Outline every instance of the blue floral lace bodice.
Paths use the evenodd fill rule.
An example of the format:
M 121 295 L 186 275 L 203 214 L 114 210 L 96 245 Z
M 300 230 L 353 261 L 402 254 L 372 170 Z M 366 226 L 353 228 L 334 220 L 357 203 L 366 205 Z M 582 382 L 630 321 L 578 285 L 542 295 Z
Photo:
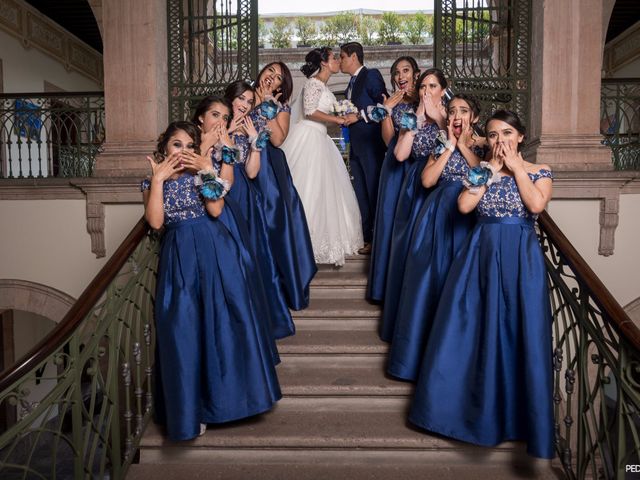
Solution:
M 523 203 L 514 176 L 503 175 L 499 181 L 490 185 L 478 204 L 477 209 L 477 213 L 479 217 L 519 217 L 535 221 L 537 215 L 530 213 Z M 551 171 L 546 169 L 542 169 L 536 173 L 529 173 L 529 178 L 534 182 L 542 178 L 549 178 L 553 179 L 553 175 Z
M 412 146 L 412 155 L 417 159 L 425 158 L 429 156 L 435 145 L 435 140 L 439 130 L 437 124 L 433 123 L 427 123 L 420 129 L 419 129 L 414 138 Z
M 239 163 L 245 163 L 249 157 L 251 147 L 248 136 L 240 133 L 234 133 L 230 136 L 235 145 L 240 151 L 240 154 L 238 160 Z
M 198 189 L 194 182 L 195 177 L 190 174 L 184 174 L 176 179 L 170 179 L 165 181 L 163 185 L 164 222 L 166 226 L 184 220 L 202 217 L 208 214 Z M 150 189 L 150 179 L 144 179 L 141 184 L 141 191 Z
M 469 166 L 467 161 L 459 149 L 456 148 L 446 163 L 439 179 L 439 181 L 461 181 L 468 176 Z M 476 155 L 482 159 L 484 156 L 484 150 L 476 147 L 472 149 Z
M 391 116 L 394 128 L 396 135 L 400 129 L 399 125 L 402 114 L 405 112 L 413 111 L 413 106 L 408 103 L 400 103 L 395 106 L 392 110 Z
M 260 110 L 259 105 L 251 111 L 249 115 L 255 127 L 258 132 L 262 131 L 266 126 L 268 121 L 265 117 L 261 115 Z M 290 113 L 291 109 L 289 105 L 285 103 L 279 106 L 277 115 L 283 112 L 286 113 Z

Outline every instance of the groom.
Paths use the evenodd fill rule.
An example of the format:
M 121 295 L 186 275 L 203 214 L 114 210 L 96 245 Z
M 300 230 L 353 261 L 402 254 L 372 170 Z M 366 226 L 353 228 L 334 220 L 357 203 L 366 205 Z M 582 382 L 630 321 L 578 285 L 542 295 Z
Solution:
M 349 158 L 354 188 L 360 209 L 365 246 L 358 253 L 370 253 L 375 216 L 379 176 L 382 162 L 385 154 L 385 147 L 382 137 L 380 124 L 367 119 L 367 107 L 379 103 L 383 103 L 383 94 L 387 94 L 384 81 L 378 69 L 369 69 L 363 65 L 364 61 L 363 48 L 359 42 L 350 42 L 340 46 L 340 71 L 351 76 L 345 95 L 357 108 L 359 113 L 357 118 L 350 119 L 346 124 L 349 128 L 350 146 L 350 154 Z

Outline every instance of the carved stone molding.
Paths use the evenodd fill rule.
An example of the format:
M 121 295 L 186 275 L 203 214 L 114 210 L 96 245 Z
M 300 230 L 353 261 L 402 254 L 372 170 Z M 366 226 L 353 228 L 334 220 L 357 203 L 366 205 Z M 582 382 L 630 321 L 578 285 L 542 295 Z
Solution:
M 120 178 L 97 178 L 73 179 L 70 183 L 81 190 L 86 196 L 86 210 L 87 230 L 91 239 L 91 251 L 99 258 L 106 256 L 105 235 L 105 204 L 114 203 L 140 203 L 142 199 L 139 186 L 140 178 L 122 177 Z
M 615 240 L 615 232 L 619 222 L 619 196 L 624 193 L 640 193 L 640 172 L 621 172 L 617 171 L 603 172 L 575 172 L 559 171 L 555 174 L 553 199 L 596 199 L 600 200 L 599 222 L 600 226 L 598 251 L 599 255 L 608 256 L 614 254 Z
M 579 170 L 590 171 L 606 171 L 613 170 L 611 159 L 611 149 L 601 144 L 602 136 L 598 134 L 545 134 L 528 142 L 524 150 L 524 154 L 528 160 L 537 163 L 550 164 L 554 171 L 575 171 Z
M 637 22 L 626 30 L 620 35 L 605 45 L 603 59 L 603 68 L 606 75 L 611 75 L 617 70 L 634 61 L 640 56 L 640 22 Z
M 63 64 L 67 70 L 74 70 L 100 84 L 103 84 L 103 62 L 102 55 L 75 36 L 25 2 L 18 0 L 0 0 L 0 28 L 6 31 L 20 40 L 25 48 L 34 47 Z
M 94 173 L 95 177 L 117 177 L 125 175 L 129 177 L 135 176 L 142 178 L 150 173 L 149 164 L 145 157 L 151 155 L 157 145 L 156 141 L 144 141 L 111 143 L 107 140 L 102 146 L 101 151 L 96 158 Z
M 47 318 L 57 323 L 61 321 L 75 301 L 75 299 L 63 292 L 39 283 L 15 279 L 2 279 L 0 282 L 0 310 L 18 310 L 25 311 L 37 314 Z

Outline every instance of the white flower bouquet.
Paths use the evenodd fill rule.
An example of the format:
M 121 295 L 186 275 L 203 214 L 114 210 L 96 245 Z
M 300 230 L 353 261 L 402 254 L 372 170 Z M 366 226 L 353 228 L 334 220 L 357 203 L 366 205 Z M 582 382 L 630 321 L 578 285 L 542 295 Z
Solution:
M 332 113 L 337 116 L 344 116 L 350 114 L 357 114 L 358 112 L 357 108 L 351 101 L 347 99 L 343 99 L 338 101 L 333 104 L 332 109 Z

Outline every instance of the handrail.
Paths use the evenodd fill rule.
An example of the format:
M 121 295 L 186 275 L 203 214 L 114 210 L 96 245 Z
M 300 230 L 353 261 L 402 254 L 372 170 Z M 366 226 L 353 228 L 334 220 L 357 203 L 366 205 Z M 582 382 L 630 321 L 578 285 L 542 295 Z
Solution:
M 640 352 L 640 330 L 634 323 L 614 297 L 560 229 L 546 211 L 538 217 L 538 222 L 550 239 L 557 247 L 567 262 L 583 282 L 604 314 L 616 325 L 632 346 Z
M 85 318 L 125 264 L 149 229 L 143 217 L 137 223 L 104 266 L 89 284 L 65 316 L 52 331 L 11 367 L 0 373 L 0 392 L 8 388 L 21 377 L 29 372 L 66 341 Z

